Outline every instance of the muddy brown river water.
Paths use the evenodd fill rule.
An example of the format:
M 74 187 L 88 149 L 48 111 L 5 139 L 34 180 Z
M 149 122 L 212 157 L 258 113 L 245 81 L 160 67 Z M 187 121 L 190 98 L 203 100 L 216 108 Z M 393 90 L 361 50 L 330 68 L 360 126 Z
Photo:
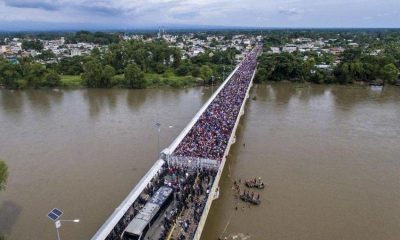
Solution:
M 237 234 L 255 239 L 298 239 L 302 240 L 339 239 L 375 239 L 400 240 L 400 88 L 388 87 L 381 89 L 362 87 L 322 86 L 315 85 L 307 86 L 281 83 L 255 86 L 250 94 L 257 99 L 249 101 L 237 135 L 237 142 L 233 147 L 221 181 L 221 196 L 213 204 L 202 239 L 207 240 Z M 61 239 L 89 239 L 152 165 L 157 155 L 157 133 L 154 125 L 158 120 L 162 125 L 160 140 L 162 147 L 168 146 L 212 93 L 210 88 L 192 88 L 186 89 L 106 90 L 42 90 L 16 91 L 0 90 L 0 156 L 9 166 L 10 175 L 6 191 L 0 193 L 0 231 L 10 240 L 41 239 L 56 239 L 55 225 L 45 216 L 50 209 L 57 206 L 64 211 L 63 219 L 81 218 L 80 224 L 64 223 L 61 229 Z M 250 207 L 237 201 L 231 189 L 233 179 L 245 178 L 261 177 L 268 185 L 261 193 L 262 205 Z

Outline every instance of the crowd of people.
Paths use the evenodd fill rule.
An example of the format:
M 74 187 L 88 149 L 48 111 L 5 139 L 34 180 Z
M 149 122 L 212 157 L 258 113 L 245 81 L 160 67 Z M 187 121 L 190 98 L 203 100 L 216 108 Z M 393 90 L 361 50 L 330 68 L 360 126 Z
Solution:
M 174 201 L 171 208 L 167 209 L 163 216 L 161 231 L 158 239 L 166 239 L 169 233 L 175 238 L 172 239 L 189 239 L 188 236 L 194 233 L 193 229 L 196 229 L 197 225 L 200 220 L 202 212 L 204 208 L 207 197 L 210 191 L 212 180 L 216 174 L 216 170 L 204 169 L 198 169 L 194 172 L 192 169 L 186 168 L 169 166 L 166 170 L 166 175 L 164 179 L 164 184 L 174 189 Z M 173 226 L 175 226 L 174 231 L 171 233 Z
M 133 204 L 129 208 L 124 215 L 114 227 L 112 231 L 107 236 L 106 240 L 114 240 L 119 239 L 125 229 L 132 220 L 139 212 L 151 197 L 160 187 L 164 185 L 164 179 L 167 173 L 165 167 L 163 167 L 151 181 L 146 187 Z
M 218 170 L 216 167 L 194 167 L 189 164 L 177 164 L 164 164 L 162 168 L 147 186 L 140 196 L 130 207 L 111 232 L 106 239 L 109 240 L 119 239 L 124 230 L 127 226 L 159 188 L 164 185 L 173 188 L 174 199 L 173 204 L 164 212 L 160 232 L 158 239 L 166 239 L 168 235 L 172 235 L 173 239 L 184 240 L 193 238 L 202 215 L 216 175 Z M 241 64 L 238 69 L 201 116 L 189 132 L 180 143 L 174 153 L 174 156 L 180 156 L 187 159 L 194 158 L 209 159 L 221 161 L 226 148 L 248 88 L 257 63 L 257 55 L 261 48 L 259 45 L 253 50 Z
M 224 87 L 210 104 L 197 121 L 175 150 L 173 155 L 189 157 L 195 157 L 207 159 L 222 160 L 225 151 L 241 107 L 254 72 L 257 64 L 257 56 L 261 48 L 258 45 L 245 59 Z

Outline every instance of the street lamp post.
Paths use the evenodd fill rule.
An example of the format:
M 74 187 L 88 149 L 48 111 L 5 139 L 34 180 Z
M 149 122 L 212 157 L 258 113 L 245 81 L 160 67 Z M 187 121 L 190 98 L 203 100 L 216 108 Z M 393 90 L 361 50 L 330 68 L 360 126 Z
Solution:
M 60 236 L 59 229 L 61 226 L 61 222 L 70 222 L 79 223 L 80 221 L 79 219 L 69 220 L 61 220 L 60 218 L 63 214 L 63 212 L 57 208 L 52 209 L 47 215 L 47 217 L 54 221 L 55 226 L 57 233 L 57 239 L 60 240 L 61 240 Z
M 223 66 L 223 81 L 225 81 L 225 63 Z
M 155 125 L 157 129 L 157 151 L 158 149 L 157 157 L 158 159 L 160 152 L 160 136 L 161 124 L 157 122 Z
M 212 76 L 211 81 L 212 79 L 212 95 L 214 92 L 213 86 L 214 78 L 216 77 Z
M 79 223 L 80 221 L 79 219 L 75 219 L 73 220 L 59 220 L 55 221 L 55 225 L 57 233 L 57 239 L 60 240 L 61 240 L 60 233 L 59 234 L 59 229 L 61 226 L 61 222 L 70 222 Z

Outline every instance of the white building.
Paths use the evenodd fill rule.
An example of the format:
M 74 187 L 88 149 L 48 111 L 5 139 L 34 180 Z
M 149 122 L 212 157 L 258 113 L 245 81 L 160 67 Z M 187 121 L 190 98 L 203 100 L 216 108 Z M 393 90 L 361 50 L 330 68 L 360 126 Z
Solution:
M 297 50 L 297 46 L 296 45 L 288 44 L 286 45 L 282 48 L 283 53 L 284 52 L 286 52 L 291 53 Z
M 75 49 L 71 49 L 71 54 L 69 54 L 73 57 L 74 56 L 80 56 L 81 54 L 81 53 L 80 49 L 74 48 Z

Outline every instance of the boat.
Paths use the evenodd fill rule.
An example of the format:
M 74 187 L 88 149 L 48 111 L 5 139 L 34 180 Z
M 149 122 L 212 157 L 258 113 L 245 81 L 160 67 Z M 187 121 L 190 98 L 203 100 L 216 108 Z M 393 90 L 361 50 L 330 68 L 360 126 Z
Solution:
M 240 197 L 241 200 L 245 202 L 248 202 L 254 205 L 258 205 L 262 202 L 258 199 L 255 199 L 250 196 L 251 195 L 245 194 L 241 194 Z
M 254 179 L 252 180 L 246 180 L 245 182 L 245 186 L 249 188 L 254 188 L 263 189 L 265 188 L 265 184 L 261 181 L 262 180 L 256 181 Z

